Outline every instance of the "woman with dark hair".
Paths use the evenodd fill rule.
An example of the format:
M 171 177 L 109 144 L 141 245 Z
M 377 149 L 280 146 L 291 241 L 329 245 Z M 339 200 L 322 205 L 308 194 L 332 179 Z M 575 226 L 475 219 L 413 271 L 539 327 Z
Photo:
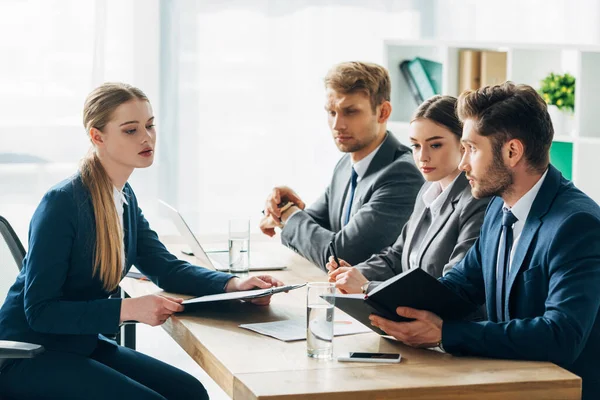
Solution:
M 166 249 L 150 226 L 138 205 L 136 196 L 127 180 L 135 169 L 149 167 L 153 162 L 156 137 L 152 108 L 145 94 L 137 88 L 121 83 L 106 83 L 92 91 L 86 100 L 83 112 L 84 126 L 92 147 L 77 173 L 49 190 L 34 213 L 29 227 L 29 249 L 21 272 L 12 286 L 0 311 L 0 340 L 20 341 L 44 345 L 45 352 L 32 359 L 6 361 L 0 368 L 0 395 L 21 399 L 209 399 L 206 390 L 196 378 L 174 367 L 106 339 L 101 333 L 116 333 L 121 323 L 132 320 L 154 326 L 163 324 L 172 314 L 183 310 L 182 299 L 156 295 L 124 299 L 108 297 L 133 264 L 165 291 L 198 296 L 282 285 L 279 281 L 267 275 L 251 277 L 243 280 L 229 274 L 213 271 L 179 260 Z M 269 298 L 252 301 L 258 304 L 269 304 Z
M 471 193 L 471 188 L 465 174 L 458 169 L 464 150 L 461 144 L 462 125 L 455 112 L 457 98 L 437 95 L 427 100 L 416 111 L 410 125 L 410 140 L 412 144 L 414 161 L 426 180 L 417 197 L 414 209 L 400 236 L 395 243 L 362 263 L 352 266 L 342 259 L 339 266 L 331 256 L 327 265 L 330 280 L 344 293 L 366 293 L 383 281 L 412 268 L 419 267 L 438 279 L 462 259 L 478 237 L 489 199 L 475 199 Z

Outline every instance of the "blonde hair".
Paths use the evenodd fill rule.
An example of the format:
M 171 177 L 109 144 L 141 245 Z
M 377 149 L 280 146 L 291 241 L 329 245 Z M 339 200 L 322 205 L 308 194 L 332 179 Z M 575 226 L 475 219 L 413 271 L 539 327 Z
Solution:
M 100 278 L 105 289 L 110 292 L 117 288 L 120 281 L 123 262 L 123 231 L 120 224 L 113 198 L 113 184 L 101 163 L 94 149 L 92 147 L 87 156 L 81 161 L 80 172 L 83 183 L 90 192 L 96 224 L 96 237 L 94 266 L 93 273 Z M 105 83 L 92 91 L 86 98 L 83 113 L 83 124 L 89 136 L 91 128 L 102 131 L 111 119 L 114 111 L 122 104 L 135 99 L 148 101 L 147 96 L 139 89 L 125 83 Z
M 391 85 L 389 73 L 384 67 L 373 63 L 359 62 L 354 61 L 341 63 L 334 66 L 329 70 L 324 80 L 325 86 L 341 93 L 350 94 L 357 92 L 363 92 L 369 96 L 372 110 L 374 114 L 377 106 L 386 101 L 390 101 L 391 95 Z

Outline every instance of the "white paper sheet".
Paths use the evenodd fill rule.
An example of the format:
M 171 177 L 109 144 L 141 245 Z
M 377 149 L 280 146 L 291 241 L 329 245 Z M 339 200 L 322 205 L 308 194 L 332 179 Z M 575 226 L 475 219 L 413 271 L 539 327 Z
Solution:
M 276 321 L 264 323 L 246 324 L 238 325 L 242 328 L 246 329 L 287 342 L 291 341 L 306 340 L 306 319 L 293 319 L 291 320 Z M 371 332 L 371 330 L 350 317 L 346 317 L 334 320 L 334 336 L 339 336 Z

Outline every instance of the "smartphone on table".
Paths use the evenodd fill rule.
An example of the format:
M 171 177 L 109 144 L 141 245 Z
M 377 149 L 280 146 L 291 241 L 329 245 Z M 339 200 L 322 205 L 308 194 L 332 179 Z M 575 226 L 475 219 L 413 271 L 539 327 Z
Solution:
M 401 360 L 401 354 L 397 353 L 382 353 L 360 352 L 352 352 L 338 356 L 337 360 L 343 362 L 359 362 L 382 363 L 399 363 Z

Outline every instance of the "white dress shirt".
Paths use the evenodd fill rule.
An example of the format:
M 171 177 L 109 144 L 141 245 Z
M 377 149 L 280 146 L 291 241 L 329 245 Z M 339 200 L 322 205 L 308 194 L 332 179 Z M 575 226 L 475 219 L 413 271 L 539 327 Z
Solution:
M 443 190 L 439 181 L 433 183 L 422 196 L 422 199 L 426 207 L 424 211 L 426 213 L 431 213 L 431 222 L 426 232 L 421 239 L 426 237 L 429 230 L 439 215 L 441 211 L 442 206 L 446 200 L 451 189 L 456 179 L 461 174 L 458 174 L 452 182 Z M 422 243 L 416 243 L 410 246 L 409 265 L 413 268 L 417 267 L 417 259 Z
M 513 226 L 513 243 L 510 254 L 509 271 L 512 267 L 512 262 L 515 251 L 516 248 L 529 213 L 533 203 L 546 177 L 548 170 L 546 170 L 542 176 L 534 186 L 514 204 L 512 208 L 509 208 L 504 202 L 503 210 L 510 210 L 518 220 Z M 497 255 L 496 274 L 498 274 L 499 254 Z M 501 233 L 500 242 L 498 243 L 502 243 L 503 237 Z

